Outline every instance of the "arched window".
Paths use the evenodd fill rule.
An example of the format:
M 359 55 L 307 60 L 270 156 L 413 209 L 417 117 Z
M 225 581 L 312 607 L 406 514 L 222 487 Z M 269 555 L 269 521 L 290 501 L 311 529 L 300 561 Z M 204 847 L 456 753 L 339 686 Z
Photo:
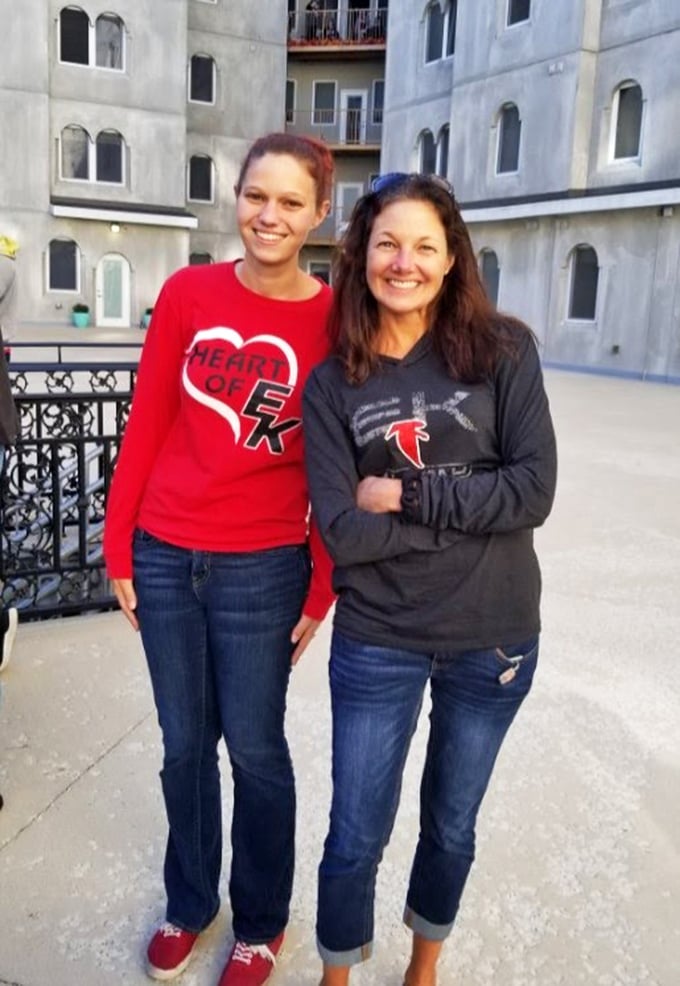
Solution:
M 69 125 L 61 131 L 61 179 L 123 184 L 125 176 L 125 143 L 121 134 L 113 130 L 101 130 L 94 143 L 85 129 L 77 125 Z
M 212 264 L 214 260 L 211 253 L 195 251 L 189 254 L 189 265 L 201 265 Z
M 77 244 L 72 239 L 65 239 L 55 238 L 50 241 L 47 253 L 47 285 L 49 291 L 59 291 L 78 292 L 80 288 L 79 283 L 79 252 Z
M 61 137 L 61 177 L 70 180 L 90 180 L 90 137 L 85 129 L 76 125 L 69 125 L 62 130 Z
M 445 47 L 445 57 L 453 55 L 455 50 L 456 25 L 457 17 L 457 0 L 450 0 L 446 16 Z
M 497 173 L 512 173 L 518 171 L 521 130 L 521 122 L 517 106 L 509 102 L 502 107 L 499 124 L 497 168 Z
M 443 177 L 447 177 L 449 152 L 449 126 L 445 125 L 440 129 L 437 141 L 437 166 L 436 173 Z
M 485 249 L 481 252 L 480 259 L 480 274 L 489 300 L 496 306 L 498 302 L 500 271 L 497 255 L 492 249 Z
M 429 63 L 453 55 L 455 48 L 455 42 L 457 11 L 457 0 L 450 0 L 447 6 L 443 9 L 439 0 L 432 0 L 426 12 L 426 44 L 425 61 Z
M 214 197 L 213 180 L 213 161 L 208 155 L 193 155 L 189 162 L 189 180 L 188 197 L 190 201 L 203 202 L 212 202 Z
M 99 133 L 96 139 L 96 181 L 122 184 L 124 177 L 123 173 L 124 165 L 124 142 L 122 137 L 118 132 L 111 130 L 104 130 Z
M 88 16 L 82 9 L 75 7 L 66 7 L 61 10 L 59 16 L 59 53 L 60 61 L 69 63 L 89 65 L 89 40 L 90 24 Z
M 613 158 L 617 160 L 638 158 L 640 153 L 640 145 L 643 99 L 641 86 L 634 82 L 627 82 L 620 86 L 615 95 L 613 116 L 615 137 Z
M 596 251 L 588 245 L 579 245 L 573 250 L 571 258 L 571 281 L 568 316 L 571 319 L 594 321 L 596 312 L 599 271 Z
M 215 103 L 215 63 L 213 58 L 208 55 L 197 54 L 192 56 L 190 64 L 189 97 L 190 101 L 211 104 Z
M 426 54 L 425 59 L 427 63 L 441 59 L 444 34 L 444 16 L 440 5 L 439 0 L 434 0 L 427 9 L 426 18 Z
M 119 16 L 109 13 L 99 15 L 95 27 L 96 65 L 99 67 L 120 70 L 124 69 L 124 24 Z
M 112 13 L 104 13 L 99 16 L 94 24 L 90 23 L 89 17 L 82 9 L 75 7 L 65 7 L 59 13 L 59 57 L 62 62 L 122 71 L 124 67 L 124 49 L 125 35 L 124 24 L 120 17 Z
M 419 141 L 419 146 L 420 172 L 424 174 L 431 174 L 436 173 L 436 167 L 437 163 L 436 156 L 436 148 L 433 133 L 429 130 L 425 130 L 420 134 Z

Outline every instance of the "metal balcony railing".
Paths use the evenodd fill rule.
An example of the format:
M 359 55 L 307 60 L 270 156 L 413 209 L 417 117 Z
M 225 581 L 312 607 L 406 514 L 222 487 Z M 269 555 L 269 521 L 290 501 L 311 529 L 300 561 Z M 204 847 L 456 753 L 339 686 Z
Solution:
M 286 113 L 286 130 L 291 133 L 315 136 L 329 144 L 337 147 L 358 148 L 364 147 L 378 149 L 382 138 L 382 108 L 367 109 L 363 108 L 319 109 L 289 109 Z
M 387 9 L 372 10 L 354 9 L 343 11 L 324 9 L 308 9 L 289 14 L 288 35 L 289 47 L 316 45 L 343 47 L 349 45 L 384 46 L 386 42 L 387 22 Z
M 115 361 L 109 347 L 87 347 L 91 352 L 90 361 L 67 362 L 60 345 L 56 361 L 19 363 L 16 356 L 9 369 L 21 424 L 20 436 L 7 454 L 0 489 L 0 578 L 3 604 L 16 606 L 25 618 L 42 618 L 116 606 L 105 572 L 102 551 L 104 509 L 115 459 L 128 416 L 137 365 L 136 361 Z

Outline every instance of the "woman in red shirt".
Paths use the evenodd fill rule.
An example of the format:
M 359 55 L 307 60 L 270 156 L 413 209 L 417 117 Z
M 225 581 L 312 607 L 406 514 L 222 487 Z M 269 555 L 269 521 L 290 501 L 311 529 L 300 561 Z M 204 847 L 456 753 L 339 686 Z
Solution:
M 331 605 L 330 561 L 312 527 L 308 537 L 308 496 L 303 465 L 300 392 L 310 371 L 328 352 L 326 321 L 332 292 L 300 268 L 298 256 L 307 236 L 327 215 L 333 172 L 332 157 L 324 145 L 306 138 L 272 133 L 256 141 L 247 154 L 236 183 L 237 220 L 245 254 L 236 262 L 184 268 L 167 279 L 156 303 L 140 363 L 133 403 L 108 501 L 104 545 L 107 568 L 123 612 L 142 636 L 165 746 L 161 781 L 170 830 L 164 866 L 168 918 L 149 943 L 147 972 L 156 979 L 170 980 L 187 966 L 198 937 L 219 911 L 222 828 L 217 742 L 224 736 L 234 779 L 230 892 L 235 942 L 219 986 L 258 986 L 269 977 L 288 919 L 294 860 L 295 787 L 284 729 L 286 690 L 291 670 Z

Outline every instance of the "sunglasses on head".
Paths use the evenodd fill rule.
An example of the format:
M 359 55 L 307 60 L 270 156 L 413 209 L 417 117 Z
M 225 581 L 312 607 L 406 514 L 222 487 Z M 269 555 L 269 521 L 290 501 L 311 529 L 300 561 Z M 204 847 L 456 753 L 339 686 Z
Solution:
M 379 193 L 390 188 L 396 187 L 409 181 L 416 179 L 427 182 L 445 191 L 453 198 L 454 194 L 453 186 L 449 183 L 447 179 L 435 174 L 424 174 L 415 172 L 411 173 L 399 172 L 390 172 L 378 176 L 372 180 L 370 187 L 371 193 Z

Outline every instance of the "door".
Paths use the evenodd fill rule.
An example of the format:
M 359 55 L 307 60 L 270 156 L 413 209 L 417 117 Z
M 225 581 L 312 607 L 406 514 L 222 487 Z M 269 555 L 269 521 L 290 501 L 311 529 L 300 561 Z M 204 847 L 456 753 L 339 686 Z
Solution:
M 367 91 L 353 90 L 341 90 L 340 97 L 340 144 L 364 144 L 366 139 L 366 124 L 368 95 Z
M 338 183 L 336 187 L 335 232 L 337 238 L 341 235 L 349 220 L 353 208 L 356 202 L 364 192 L 364 187 L 362 183 Z
M 96 325 L 107 327 L 130 327 L 130 266 L 126 258 L 119 254 L 106 254 L 99 261 L 96 271 Z

